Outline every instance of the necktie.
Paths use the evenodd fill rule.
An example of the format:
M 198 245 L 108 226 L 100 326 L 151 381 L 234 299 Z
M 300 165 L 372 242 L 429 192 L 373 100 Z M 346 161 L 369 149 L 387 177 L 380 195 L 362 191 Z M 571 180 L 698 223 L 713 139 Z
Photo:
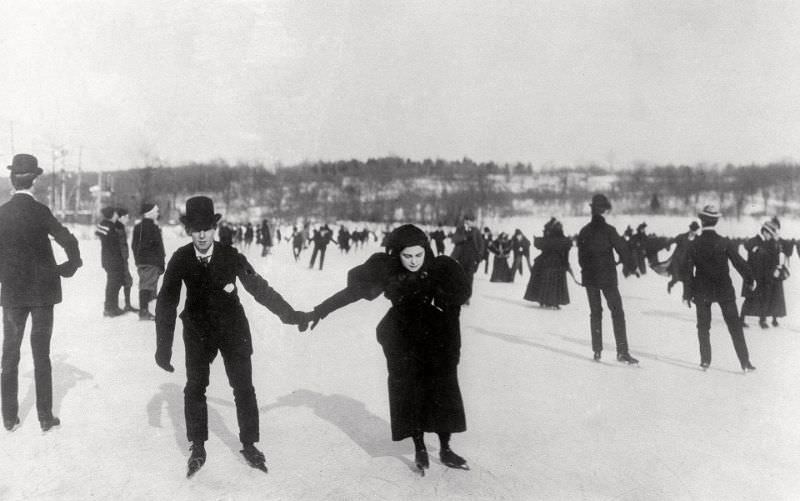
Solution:
M 199 256 L 198 258 L 202 267 L 207 267 L 210 259 L 210 256 Z

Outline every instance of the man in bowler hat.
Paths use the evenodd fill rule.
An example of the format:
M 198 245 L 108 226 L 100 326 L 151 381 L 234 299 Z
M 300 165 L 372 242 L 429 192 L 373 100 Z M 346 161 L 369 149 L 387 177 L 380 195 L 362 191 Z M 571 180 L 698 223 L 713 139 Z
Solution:
M 690 308 L 693 301 L 696 307 L 697 327 L 701 362 L 700 366 L 704 371 L 710 366 L 711 360 L 710 332 L 711 320 L 711 304 L 715 302 L 719 304 L 743 372 L 750 372 L 755 370 L 750 361 L 742 326 L 736 307 L 736 294 L 731 281 L 728 263 L 730 261 L 742 276 L 745 283 L 752 283 L 752 272 L 733 244 L 727 239 L 716 233 L 715 227 L 721 215 L 715 205 L 706 205 L 698 215 L 702 227 L 701 234 L 693 240 L 689 247 L 687 263 L 688 269 L 686 286 L 684 290 L 684 300 Z
M 638 360 L 629 355 L 626 330 L 626 324 L 622 302 L 618 287 L 618 281 L 614 251 L 620 255 L 621 261 L 631 268 L 635 267 L 628 246 L 613 226 L 606 223 L 603 213 L 611 209 L 611 203 L 604 194 L 596 194 L 590 204 L 592 221 L 582 228 L 577 239 L 578 254 L 582 275 L 582 285 L 586 288 L 590 309 L 590 323 L 593 355 L 595 362 L 600 360 L 603 346 L 602 339 L 602 315 L 601 292 L 605 299 L 611 314 L 618 361 L 630 364 L 638 364 Z
M 15 192 L 11 199 L 0 207 L 0 303 L 3 308 L 3 339 L 1 388 L 2 396 L 2 414 L 4 427 L 11 432 L 20 422 L 18 411 L 18 366 L 20 359 L 20 348 L 28 317 L 32 317 L 31 344 L 33 358 L 37 414 L 42 430 L 47 431 L 61 423 L 52 413 L 52 373 L 49 355 L 53 324 L 53 306 L 62 300 L 60 277 L 71 277 L 82 264 L 77 239 L 59 223 L 48 208 L 34 199 L 32 188 L 35 178 L 43 172 L 34 156 L 20 153 L 13 157 L 12 165 L 8 166 L 11 182 Z M 68 261 L 56 264 L 50 239 L 50 235 L 65 250 Z
M 208 439 L 207 410 L 205 392 L 209 382 L 210 365 L 219 351 L 222 356 L 227 376 L 233 391 L 244 457 L 251 466 L 267 471 L 264 455 L 253 444 L 259 441 L 259 418 L 251 366 L 252 343 L 249 325 L 238 296 L 237 278 L 247 292 L 279 317 L 283 323 L 297 325 L 303 330 L 307 327 L 309 314 L 294 310 L 253 268 L 244 256 L 234 248 L 214 241 L 216 226 L 221 216 L 214 213 L 212 200 L 202 195 L 186 200 L 186 212 L 180 219 L 193 241 L 178 249 L 169 260 L 156 304 L 156 321 L 157 346 L 155 357 L 158 366 L 171 373 L 174 369 L 171 362 L 176 313 L 183 281 L 187 290 L 182 318 L 187 381 L 184 391 L 184 406 L 188 440 L 192 443 L 187 476 L 191 476 L 204 464 L 206 457 L 204 442 Z

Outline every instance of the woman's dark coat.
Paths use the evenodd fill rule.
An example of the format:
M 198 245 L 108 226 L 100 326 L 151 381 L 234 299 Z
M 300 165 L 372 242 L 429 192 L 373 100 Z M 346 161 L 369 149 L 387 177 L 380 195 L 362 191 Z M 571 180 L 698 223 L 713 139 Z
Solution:
M 404 269 L 397 257 L 382 253 L 373 254 L 365 263 L 349 271 L 347 287 L 329 298 L 314 309 L 321 317 L 360 299 L 372 300 L 383 293 L 393 304 L 377 326 L 377 340 L 381 345 L 387 361 L 392 439 L 398 441 L 421 432 L 463 432 L 466 428 L 464 411 L 457 375 L 457 367 L 460 356 L 460 307 L 467 299 L 469 292 L 467 276 L 459 264 L 447 256 L 433 257 L 428 248 L 425 266 L 415 274 Z
M 551 235 L 534 238 L 534 247 L 542 251 L 534 260 L 528 285 L 524 296 L 525 300 L 538 302 L 544 306 L 555 306 L 569 304 L 569 296 L 566 275 L 567 271 L 570 267 L 568 257 L 569 251 L 573 242 L 562 234 L 558 235 Z
M 502 239 L 498 238 L 489 244 L 488 249 L 494 256 L 492 273 L 490 278 L 490 282 L 501 282 L 508 283 L 514 281 L 514 274 L 509 266 L 508 259 L 512 251 L 513 245 L 512 241 L 506 238 Z
M 774 275 L 780 263 L 779 256 L 780 248 L 777 242 L 773 240 L 764 240 L 759 236 L 747 241 L 745 247 L 748 251 L 748 258 L 747 262 L 753 274 L 756 284 L 755 290 L 750 291 L 748 284 L 743 284 L 743 295 L 745 300 L 742 306 L 742 312 L 743 316 L 774 317 L 784 317 L 786 313 L 785 297 L 783 287 L 783 282 Z

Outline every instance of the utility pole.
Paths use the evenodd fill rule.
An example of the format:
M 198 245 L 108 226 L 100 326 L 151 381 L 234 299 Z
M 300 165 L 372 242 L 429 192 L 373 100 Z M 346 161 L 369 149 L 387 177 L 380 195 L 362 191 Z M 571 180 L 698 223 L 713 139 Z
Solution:
M 74 213 L 77 221 L 81 205 L 81 197 L 82 175 L 82 168 L 81 164 L 82 158 L 82 145 L 79 148 L 78 162 L 77 171 L 77 186 L 75 198 L 75 209 Z

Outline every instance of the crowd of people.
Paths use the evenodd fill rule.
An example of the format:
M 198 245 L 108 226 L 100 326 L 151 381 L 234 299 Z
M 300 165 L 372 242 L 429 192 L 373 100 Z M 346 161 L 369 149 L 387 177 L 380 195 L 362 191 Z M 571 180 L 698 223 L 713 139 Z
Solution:
M 308 267 L 323 270 L 327 247 L 334 243 L 344 255 L 379 236 L 365 228 L 354 232 L 341 224 L 336 235 L 329 225 L 293 225 L 291 232 L 281 233 L 281 224 L 225 223 L 208 196 L 189 197 L 180 220 L 190 241 L 167 257 L 159 223 L 159 205 L 143 202 L 129 240 L 130 215 L 123 207 L 105 206 L 95 232 L 101 247 L 100 265 L 107 276 L 102 314 L 110 318 L 137 311 L 141 321 L 154 322 L 157 344 L 155 362 L 164 370 L 172 373 L 172 348 L 182 287 L 187 287 L 182 319 L 186 358 L 185 413 L 187 438 L 191 445 L 187 476 L 192 476 L 205 464 L 208 423 L 205 393 L 213 360 L 220 353 L 234 395 L 243 455 L 251 466 L 267 471 L 264 454 L 254 446 L 259 440 L 259 417 L 251 367 L 252 343 L 249 324 L 239 298 L 239 285 L 284 323 L 305 331 L 338 310 L 360 299 L 372 300 L 383 294 L 392 305 L 376 328 L 387 366 L 392 440 L 413 440 L 416 466 L 422 474 L 430 466 L 423 433 L 437 433 L 442 465 L 467 469 L 467 461 L 450 448 L 451 434 L 467 430 L 457 373 L 460 356 L 460 310 L 471 302 L 474 278 L 483 264 L 491 282 L 510 283 L 527 271 L 529 277 L 523 298 L 555 311 L 570 303 L 567 275 L 585 290 L 590 311 L 589 328 L 594 361 L 602 360 L 602 297 L 611 315 L 618 362 L 639 364 L 629 351 L 624 307 L 619 288 L 617 266 L 621 264 L 623 276 L 635 279 L 651 270 L 668 277 L 667 293 L 679 282 L 683 284 L 682 299 L 696 310 L 700 368 L 707 369 L 711 362 L 711 305 L 718 302 L 743 372 L 753 371 L 743 331 L 747 317 L 758 317 L 761 328 L 775 327 L 786 312 L 783 284 L 789 273 L 787 262 L 798 242 L 781 238 L 779 219 L 765 221 L 756 236 L 745 240 L 728 239 L 714 231 L 721 214 L 715 206 L 706 204 L 685 232 L 670 238 L 646 234 L 646 222 L 621 234 L 604 219 L 613 204 L 604 194 L 596 194 L 589 203 L 591 218 L 574 236 L 567 236 L 561 220 L 551 218 L 531 241 L 517 228 L 512 235 L 500 231 L 495 238 L 490 228 L 479 229 L 473 214 L 466 214 L 450 233 L 440 224 L 429 232 L 409 223 L 385 231 L 378 251 L 347 273 L 345 287 L 308 311 L 295 310 L 256 270 L 247 257 L 253 241 L 262 247 L 261 258 L 283 241 L 289 242 L 296 262 L 307 247 L 313 248 Z M 20 346 L 28 316 L 32 319 L 31 341 L 35 368 L 36 405 L 41 426 L 46 432 L 61 423 L 52 413 L 52 380 L 49 356 L 54 304 L 61 302 L 60 277 L 72 277 L 83 264 L 77 239 L 32 194 L 33 183 L 42 171 L 35 156 L 16 154 L 9 168 L 15 195 L 0 208 L 0 300 L 4 316 L 2 367 L 2 414 L 4 427 L 11 432 L 19 425 L 17 385 Z M 744 303 L 739 311 L 730 275 L 729 262 L 742 275 Z M 131 303 L 132 276 L 128 266 L 132 254 L 138 277 L 138 308 Z M 66 251 L 67 261 L 56 265 L 49 236 Z M 581 280 L 573 272 L 568 254 L 576 246 Z M 667 259 L 659 260 L 659 251 L 673 248 Z

